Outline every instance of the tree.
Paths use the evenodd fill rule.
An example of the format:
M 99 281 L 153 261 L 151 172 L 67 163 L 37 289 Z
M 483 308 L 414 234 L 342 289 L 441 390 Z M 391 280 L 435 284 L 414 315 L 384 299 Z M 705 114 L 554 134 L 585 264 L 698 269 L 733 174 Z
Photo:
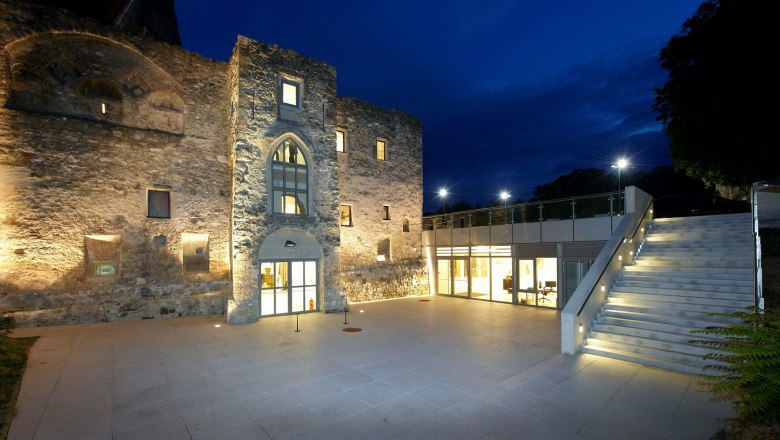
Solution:
M 670 140 L 670 155 L 676 167 L 712 186 L 718 184 L 748 187 L 753 182 L 771 179 L 778 175 L 777 163 L 772 156 L 780 144 L 777 125 L 780 120 L 780 75 L 776 61 L 780 48 L 780 3 L 776 0 L 706 0 L 683 25 L 680 33 L 671 38 L 660 54 L 661 66 L 668 71 L 668 80 L 662 88 L 656 90 L 655 110 Z

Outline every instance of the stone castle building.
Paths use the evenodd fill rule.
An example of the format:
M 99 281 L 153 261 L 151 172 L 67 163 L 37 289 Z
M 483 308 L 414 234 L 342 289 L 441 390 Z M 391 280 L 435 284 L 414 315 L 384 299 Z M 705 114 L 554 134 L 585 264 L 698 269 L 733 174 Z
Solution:
M 421 259 L 422 145 L 420 121 L 408 114 L 337 95 L 336 70 L 326 63 L 240 36 L 227 63 L 211 60 L 178 47 L 178 32 L 168 29 L 161 38 L 153 26 L 144 26 L 138 8 L 149 2 L 127 2 L 113 13 L 131 24 L 82 16 L 47 4 L 4 0 L 0 2 L 0 67 L 0 313 L 14 317 L 19 325 L 40 325 L 224 313 L 229 323 L 251 322 L 267 315 L 342 310 L 346 303 L 428 293 L 427 273 Z M 160 9 L 173 11 L 172 2 L 162 1 Z

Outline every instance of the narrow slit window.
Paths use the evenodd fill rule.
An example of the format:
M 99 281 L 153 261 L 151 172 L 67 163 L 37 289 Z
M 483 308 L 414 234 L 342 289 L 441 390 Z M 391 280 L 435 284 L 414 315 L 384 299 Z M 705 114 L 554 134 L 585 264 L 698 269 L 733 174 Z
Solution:
M 341 152 L 342 153 L 346 151 L 346 141 L 345 132 L 342 130 L 337 130 L 336 133 L 336 148 L 337 152 Z
M 390 219 L 390 206 L 388 205 L 383 205 L 382 212 L 382 220 L 387 221 L 391 220 Z
M 353 226 L 352 219 L 352 205 L 341 205 L 340 210 L 340 226 Z
M 386 160 L 386 142 L 383 140 L 379 140 L 379 138 L 376 142 L 376 155 L 378 160 Z

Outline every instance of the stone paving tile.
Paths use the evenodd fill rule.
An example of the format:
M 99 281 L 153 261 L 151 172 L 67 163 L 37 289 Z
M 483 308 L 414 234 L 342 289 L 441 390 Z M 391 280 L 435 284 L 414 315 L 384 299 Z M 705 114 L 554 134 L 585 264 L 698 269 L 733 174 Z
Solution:
M 33 347 L 18 402 L 18 413 L 9 431 L 9 440 L 80 440 L 154 438 L 199 440 L 280 439 L 455 439 L 621 439 L 628 438 L 709 439 L 734 412 L 728 403 L 711 403 L 709 391 L 692 377 L 585 354 L 561 355 L 559 312 L 493 303 L 438 297 L 423 303 L 413 298 L 360 304 L 349 315 L 350 325 L 364 328 L 360 333 L 342 333 L 344 316 L 337 314 L 311 314 L 302 319 L 302 332 L 295 333 L 295 317 L 266 318 L 255 324 L 224 325 L 218 316 L 81 325 L 34 329 L 15 329 L 15 336 L 42 335 Z

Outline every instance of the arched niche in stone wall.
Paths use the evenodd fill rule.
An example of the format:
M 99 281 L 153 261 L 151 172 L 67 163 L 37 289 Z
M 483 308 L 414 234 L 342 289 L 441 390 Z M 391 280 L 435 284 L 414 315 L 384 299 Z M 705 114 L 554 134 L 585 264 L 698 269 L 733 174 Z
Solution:
M 182 133 L 184 124 L 184 102 L 179 96 L 170 91 L 157 91 L 150 94 L 148 100 L 147 123 L 148 128 L 166 131 L 176 133 Z
M 149 99 L 157 90 L 176 97 L 173 101 L 183 116 L 184 112 L 179 83 L 157 64 L 131 46 L 104 37 L 74 32 L 59 33 L 39 33 L 19 39 L 5 46 L 5 51 L 10 67 L 7 71 L 9 90 L 8 107 L 24 110 L 66 115 L 89 119 L 106 121 L 132 127 L 147 128 L 150 108 Z M 182 116 L 181 121 L 166 125 L 174 130 L 165 129 L 165 123 L 153 128 L 181 133 L 184 125 Z
M 316 259 L 321 261 L 323 256 L 322 247 L 313 235 L 305 231 L 295 228 L 283 227 L 269 234 L 263 241 L 258 251 L 257 260 L 285 260 Z

